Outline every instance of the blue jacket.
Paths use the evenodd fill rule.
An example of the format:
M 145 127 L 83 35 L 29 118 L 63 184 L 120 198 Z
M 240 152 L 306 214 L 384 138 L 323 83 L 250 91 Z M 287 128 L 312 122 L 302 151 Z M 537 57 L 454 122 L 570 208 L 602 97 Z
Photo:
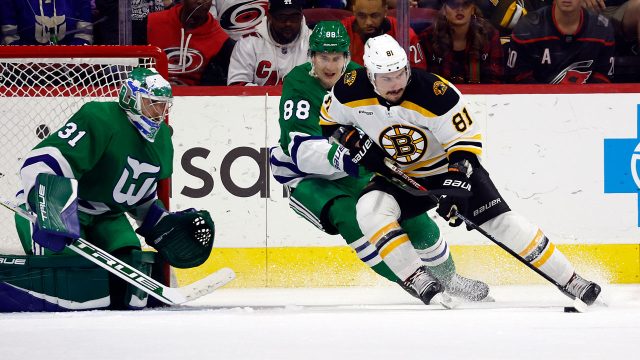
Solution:
M 91 44 L 93 40 L 93 26 L 90 0 L 3 0 L 3 5 L 0 11 L 0 21 L 3 43 L 9 45 L 46 45 L 50 44 L 71 45 L 78 45 Z

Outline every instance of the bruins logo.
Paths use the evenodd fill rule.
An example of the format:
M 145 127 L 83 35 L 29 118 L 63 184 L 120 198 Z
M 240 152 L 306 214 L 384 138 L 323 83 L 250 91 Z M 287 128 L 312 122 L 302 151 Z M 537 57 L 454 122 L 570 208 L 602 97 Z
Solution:
M 422 130 L 410 126 L 402 125 L 394 125 L 383 130 L 378 141 L 381 145 L 392 157 L 397 162 L 404 165 L 413 163 L 419 160 L 423 155 L 427 147 L 427 140 L 426 136 Z
M 437 95 L 443 95 L 446 91 L 448 88 L 448 87 L 444 82 L 440 81 L 436 81 L 433 85 L 433 90 L 436 96 Z
M 344 77 L 344 83 L 349 86 L 353 85 L 353 82 L 354 84 L 356 77 L 357 72 L 354 70 L 350 72 L 345 74 Z

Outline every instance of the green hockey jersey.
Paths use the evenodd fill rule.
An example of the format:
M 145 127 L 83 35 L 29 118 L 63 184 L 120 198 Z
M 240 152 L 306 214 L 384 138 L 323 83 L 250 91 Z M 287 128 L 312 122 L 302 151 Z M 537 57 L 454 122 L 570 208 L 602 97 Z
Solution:
M 308 62 L 297 66 L 289 72 L 285 78 L 279 107 L 280 115 L 279 120 L 280 132 L 279 147 L 272 148 L 270 158 L 272 175 L 280 182 L 293 187 L 303 178 L 309 175 L 326 177 L 332 179 L 344 177 L 346 174 L 332 166 L 327 157 L 332 146 L 322 135 L 322 131 L 319 125 L 320 111 L 324 97 L 328 94 L 328 90 L 323 87 L 318 79 L 310 75 L 312 63 Z M 359 68 L 358 64 L 350 62 L 347 67 L 347 72 Z
M 157 198 L 157 184 L 160 179 L 168 178 L 172 172 L 173 150 L 170 128 L 163 122 L 154 142 L 149 142 L 142 137 L 116 102 L 89 102 L 81 107 L 63 126 L 41 142 L 28 154 L 20 170 L 25 197 L 34 188 L 36 176 L 40 173 L 49 173 L 78 180 L 79 210 L 92 215 L 130 211 L 141 205 L 153 201 Z

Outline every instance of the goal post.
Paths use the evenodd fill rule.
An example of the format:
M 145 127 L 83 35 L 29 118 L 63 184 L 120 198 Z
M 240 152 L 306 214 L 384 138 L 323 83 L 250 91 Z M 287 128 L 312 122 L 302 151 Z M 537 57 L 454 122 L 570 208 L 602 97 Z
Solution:
M 45 137 L 60 127 L 85 103 L 91 101 L 116 101 L 120 87 L 131 69 L 136 66 L 155 67 L 166 79 L 168 70 L 167 57 L 161 49 L 151 46 L 0 46 L 0 193 L 3 198 L 13 200 L 21 186 L 18 175 L 19 167 L 25 154 Z M 12 213 L 3 210 L 0 214 L 0 254 L 24 255 L 16 234 Z M 168 208 L 170 185 L 169 180 L 159 184 L 159 196 Z

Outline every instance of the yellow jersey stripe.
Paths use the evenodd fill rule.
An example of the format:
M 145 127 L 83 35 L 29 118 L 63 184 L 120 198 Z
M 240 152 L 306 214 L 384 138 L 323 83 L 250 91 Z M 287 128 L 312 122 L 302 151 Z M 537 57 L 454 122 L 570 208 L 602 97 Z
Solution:
M 423 116 L 426 117 L 432 118 L 437 116 L 428 110 L 423 107 L 416 104 L 412 102 L 404 100 L 400 105 L 401 107 L 417 112 Z
M 482 141 L 482 135 L 480 134 L 476 134 L 475 136 L 469 137 L 456 138 L 456 139 L 450 142 L 442 144 L 442 147 L 445 148 L 449 147 L 450 145 L 456 143 L 454 142 L 467 141 L 474 141 L 472 140 L 478 141 Z
M 547 261 L 552 255 L 555 249 L 555 245 L 554 244 L 550 242 L 547 250 L 544 254 L 544 255 L 540 257 L 541 258 L 532 264 L 537 268 L 539 268 L 544 265 Z
M 455 146 L 451 148 L 450 147 L 448 154 L 450 154 L 456 151 L 465 151 L 473 153 L 477 155 L 482 155 L 482 148 L 476 147 L 459 146 Z
M 364 99 L 348 102 L 344 104 L 345 106 L 349 107 L 354 108 L 362 106 L 367 106 L 380 105 L 380 104 L 377 98 L 367 98 L 369 99 Z
M 382 236 L 390 231 L 395 228 L 400 228 L 400 227 L 399 223 L 394 221 L 384 226 L 375 233 L 374 234 L 369 240 L 371 243 L 375 245 L 375 243 L 379 241 Z
M 408 235 L 404 234 L 393 240 L 388 244 L 379 252 L 380 256 L 384 259 L 386 256 L 400 245 L 409 241 Z
M 521 251 L 518 255 L 523 258 L 528 254 L 536 247 L 539 242 L 539 241 L 543 235 L 542 231 L 539 228 L 538 230 L 531 242 L 529 243 L 525 249 Z

